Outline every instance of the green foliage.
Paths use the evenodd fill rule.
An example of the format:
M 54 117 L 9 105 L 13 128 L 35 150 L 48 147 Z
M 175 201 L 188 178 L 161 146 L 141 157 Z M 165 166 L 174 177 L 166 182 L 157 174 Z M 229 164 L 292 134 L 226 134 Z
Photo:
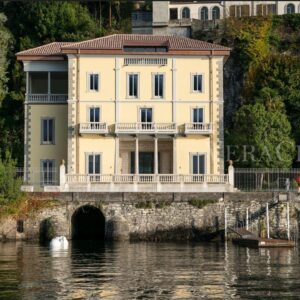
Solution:
M 6 16 L 2 13 L 0 13 L 0 106 L 1 108 L 1 103 L 3 100 L 7 92 L 7 81 L 8 81 L 6 73 L 7 71 L 8 62 L 7 58 L 7 54 L 11 45 L 11 35 L 7 28 L 3 24 L 7 21 Z
M 21 185 L 22 181 L 20 178 L 16 178 L 16 161 L 12 159 L 8 151 L 5 158 L 3 159 L 0 158 L 0 203 L 5 204 L 9 202 L 12 202 L 17 201 L 21 198 L 22 194 L 20 190 Z
M 135 208 L 140 209 L 152 209 L 153 205 L 152 207 L 152 202 L 150 201 L 141 201 L 135 204 Z
M 234 122 L 234 129 L 230 137 L 229 137 L 231 145 L 239 145 L 234 156 L 237 165 L 247 167 L 276 167 L 280 168 L 291 167 L 295 152 L 295 143 L 291 136 L 291 126 L 287 117 L 280 109 L 267 109 L 268 106 L 264 105 L 266 99 L 258 98 L 255 104 L 244 105 L 237 111 Z M 246 156 L 244 150 L 246 149 L 241 145 L 248 145 L 254 148 L 247 149 L 253 153 Z
M 201 209 L 210 204 L 213 204 L 217 202 L 217 200 L 213 200 L 199 199 L 190 199 L 189 198 L 188 203 L 191 205 L 199 209 Z
M 264 58 L 268 56 L 270 52 L 270 48 L 268 42 L 269 38 L 270 30 L 272 26 L 272 22 L 270 18 L 265 18 L 262 17 L 258 18 L 230 18 L 226 21 L 226 25 L 225 29 L 224 36 L 234 47 L 234 53 L 236 57 L 239 64 L 245 68 L 247 68 L 249 64 L 257 64 L 261 62 Z
M 157 203 L 155 205 L 156 208 L 161 209 L 166 208 L 170 206 L 171 206 L 172 202 L 173 201 L 167 200 L 159 200 L 161 201 L 157 201 Z

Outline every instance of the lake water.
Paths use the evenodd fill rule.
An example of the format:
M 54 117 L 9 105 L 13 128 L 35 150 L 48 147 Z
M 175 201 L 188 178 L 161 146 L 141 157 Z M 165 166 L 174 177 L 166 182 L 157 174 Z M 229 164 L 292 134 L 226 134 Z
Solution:
M 18 242 L 16 243 L 0 243 L 0 299 L 178 299 L 205 299 L 209 298 L 226 299 L 260 299 L 271 298 L 284 299 L 288 298 L 300 299 L 300 275 L 299 252 L 294 249 L 258 249 L 240 248 L 229 243 L 227 245 L 214 243 L 176 244 L 172 243 L 127 243 L 99 244 L 90 242 L 78 243 L 71 243 L 68 251 L 51 252 L 48 247 L 32 243 Z

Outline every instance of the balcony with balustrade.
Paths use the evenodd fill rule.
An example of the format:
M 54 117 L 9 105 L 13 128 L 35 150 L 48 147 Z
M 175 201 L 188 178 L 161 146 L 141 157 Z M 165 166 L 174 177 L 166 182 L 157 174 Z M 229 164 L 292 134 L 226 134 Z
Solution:
M 229 176 L 226 174 L 159 174 L 92 174 L 66 174 L 66 191 L 79 191 L 124 192 L 207 192 L 214 191 L 223 192 L 230 191 L 231 187 L 229 181 Z
M 192 135 L 199 134 L 208 135 L 212 134 L 213 130 L 213 128 L 212 123 L 185 123 L 184 130 L 184 134 L 187 135 Z
M 106 123 L 94 122 L 90 122 L 86 123 L 80 123 L 79 128 L 79 133 L 80 135 L 89 134 L 93 134 L 104 135 L 108 134 L 108 127 Z
M 44 104 L 51 103 L 56 104 L 67 103 L 68 95 L 68 72 L 27 72 L 27 86 L 26 101 L 27 103 Z
M 160 134 L 173 135 L 177 133 L 177 128 L 175 123 L 153 123 L 140 122 L 138 123 L 117 123 L 115 127 L 115 133 L 118 134 L 127 134 L 131 135 L 140 134 Z

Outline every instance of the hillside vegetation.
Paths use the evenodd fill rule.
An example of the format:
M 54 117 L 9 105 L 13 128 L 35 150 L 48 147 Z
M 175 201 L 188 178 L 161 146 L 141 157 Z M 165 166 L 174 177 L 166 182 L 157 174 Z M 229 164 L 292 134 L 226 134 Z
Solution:
M 216 38 L 223 44 L 232 48 L 232 54 L 225 67 L 225 136 L 227 145 L 252 145 L 255 149 L 256 160 L 248 160 L 239 159 L 242 147 L 238 147 L 232 157 L 237 160 L 236 165 L 253 167 L 284 167 L 297 166 L 295 145 L 300 143 L 300 15 L 291 15 L 260 18 L 227 19 L 220 36 L 220 29 Z M 15 52 L 53 41 L 77 41 L 100 36 L 115 32 L 130 32 L 130 15 L 132 8 L 132 1 L 112 1 L 112 19 L 109 23 L 109 4 L 105 1 L 100 8 L 100 2 L 86 2 L 82 3 L 58 1 L 44 2 L 4 2 L 0 8 L 0 154 L 11 153 L 12 158 L 17 160 L 18 165 L 23 165 L 23 105 L 25 89 L 25 82 L 21 63 L 16 61 Z M 201 33 L 200 38 L 207 39 L 205 35 Z M 278 158 L 278 148 L 280 153 L 280 158 Z

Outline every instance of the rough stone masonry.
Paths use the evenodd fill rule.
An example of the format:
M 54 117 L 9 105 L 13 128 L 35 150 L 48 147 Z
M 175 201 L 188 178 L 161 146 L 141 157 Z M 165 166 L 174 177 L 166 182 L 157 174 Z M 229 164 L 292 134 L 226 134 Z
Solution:
M 0 240 L 37 240 L 42 238 L 49 239 L 55 236 L 63 235 L 72 240 L 72 218 L 81 207 L 92 207 L 98 210 L 105 217 L 105 240 L 134 240 L 167 241 L 201 240 L 214 238 L 224 233 L 225 213 L 226 207 L 228 227 L 233 227 L 245 221 L 247 208 L 249 216 L 256 216 L 255 220 L 249 222 L 249 229 L 260 236 L 266 236 L 266 215 L 263 208 L 269 203 L 270 232 L 272 237 L 278 237 L 285 238 L 289 229 L 291 238 L 298 238 L 298 233 L 300 217 L 300 199 L 298 195 L 291 193 L 286 194 L 272 193 L 246 193 L 240 192 L 236 193 L 39 193 L 34 195 L 41 201 L 50 201 L 55 204 L 50 207 L 35 212 L 35 213 L 23 218 L 13 217 L 4 218 L 0 220 Z M 287 203 L 289 203 L 289 227 L 287 221 Z

